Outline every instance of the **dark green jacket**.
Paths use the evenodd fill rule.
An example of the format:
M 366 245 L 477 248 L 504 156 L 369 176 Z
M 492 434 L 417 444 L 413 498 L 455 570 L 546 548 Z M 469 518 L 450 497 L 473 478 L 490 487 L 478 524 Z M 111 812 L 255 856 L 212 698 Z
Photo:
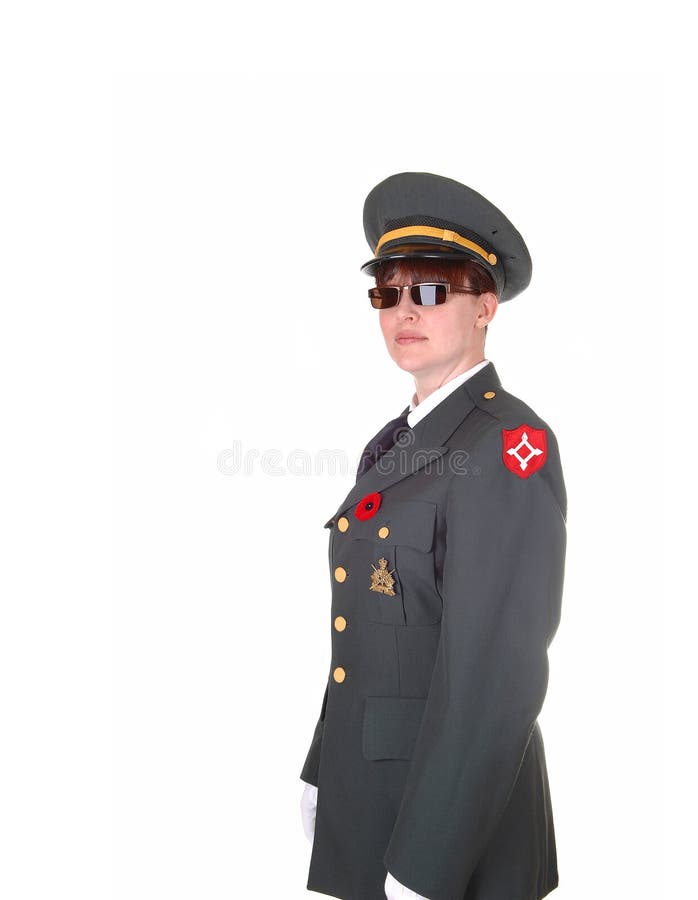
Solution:
M 538 900 L 558 885 L 555 838 L 542 735 L 537 720 L 548 686 L 548 648 L 560 621 L 566 541 L 566 495 L 557 442 L 549 426 L 527 405 L 503 389 L 490 362 L 428 413 L 407 437 L 359 479 L 330 520 L 331 663 L 320 715 L 300 778 L 319 787 L 316 825 L 307 888 L 346 900 L 383 900 L 386 871 L 428 900 Z M 547 455 L 541 469 L 521 478 L 504 463 L 503 431 L 524 425 L 546 431 Z M 376 492 L 381 496 L 378 511 L 363 521 L 354 515 L 363 497 Z M 377 580 L 389 591 L 375 590 Z

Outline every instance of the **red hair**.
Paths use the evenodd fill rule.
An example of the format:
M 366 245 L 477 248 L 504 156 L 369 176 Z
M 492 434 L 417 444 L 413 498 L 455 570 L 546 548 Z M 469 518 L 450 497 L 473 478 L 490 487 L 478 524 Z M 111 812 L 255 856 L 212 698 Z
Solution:
M 491 275 L 475 261 L 467 259 L 462 260 L 425 258 L 412 257 L 384 261 L 376 270 L 375 279 L 378 287 L 397 276 L 415 282 L 422 280 L 431 281 L 444 281 L 462 286 L 469 286 L 483 293 L 490 292 L 497 295 L 496 285 Z

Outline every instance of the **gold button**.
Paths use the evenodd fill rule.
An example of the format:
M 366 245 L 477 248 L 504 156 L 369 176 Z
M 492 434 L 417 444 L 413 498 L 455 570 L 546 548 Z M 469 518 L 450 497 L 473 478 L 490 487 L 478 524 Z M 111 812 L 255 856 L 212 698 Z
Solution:
M 349 527 L 349 520 L 343 516 L 338 519 L 337 526 L 340 532 L 346 532 Z
M 347 576 L 346 570 L 343 567 L 339 566 L 334 569 L 334 575 L 335 579 L 339 582 L 344 582 Z
M 495 393 L 494 391 L 487 391 L 483 395 L 485 399 L 490 399 L 494 398 L 496 394 Z
M 337 616 L 334 621 L 334 626 L 337 631 L 344 631 L 346 627 L 346 619 L 342 616 Z
M 383 539 L 387 538 L 390 532 L 389 528 L 387 526 L 383 526 L 379 529 L 378 534 L 378 536 L 382 539 Z
M 333 673 L 333 676 L 335 681 L 340 683 L 344 681 L 346 676 L 345 670 L 341 667 L 336 667 Z
M 493 253 L 489 253 L 488 255 L 488 259 L 489 263 L 493 266 L 497 264 L 497 256 Z

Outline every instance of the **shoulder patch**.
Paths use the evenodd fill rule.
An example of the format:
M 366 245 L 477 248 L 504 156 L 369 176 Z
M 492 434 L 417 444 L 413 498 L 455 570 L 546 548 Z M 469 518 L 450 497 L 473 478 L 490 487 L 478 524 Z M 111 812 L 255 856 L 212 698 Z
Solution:
M 514 429 L 502 429 L 502 459 L 505 467 L 520 477 L 525 479 L 542 468 L 547 458 L 547 435 L 545 429 L 538 429 L 524 423 Z

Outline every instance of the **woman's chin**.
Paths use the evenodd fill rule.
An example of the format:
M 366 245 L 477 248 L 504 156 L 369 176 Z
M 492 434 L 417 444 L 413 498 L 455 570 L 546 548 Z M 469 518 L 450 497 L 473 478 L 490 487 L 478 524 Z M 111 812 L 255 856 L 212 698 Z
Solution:
M 411 352 L 406 349 L 391 353 L 391 356 L 396 365 L 403 370 L 414 374 L 419 371 L 429 367 L 430 362 L 424 352 L 416 349 Z

